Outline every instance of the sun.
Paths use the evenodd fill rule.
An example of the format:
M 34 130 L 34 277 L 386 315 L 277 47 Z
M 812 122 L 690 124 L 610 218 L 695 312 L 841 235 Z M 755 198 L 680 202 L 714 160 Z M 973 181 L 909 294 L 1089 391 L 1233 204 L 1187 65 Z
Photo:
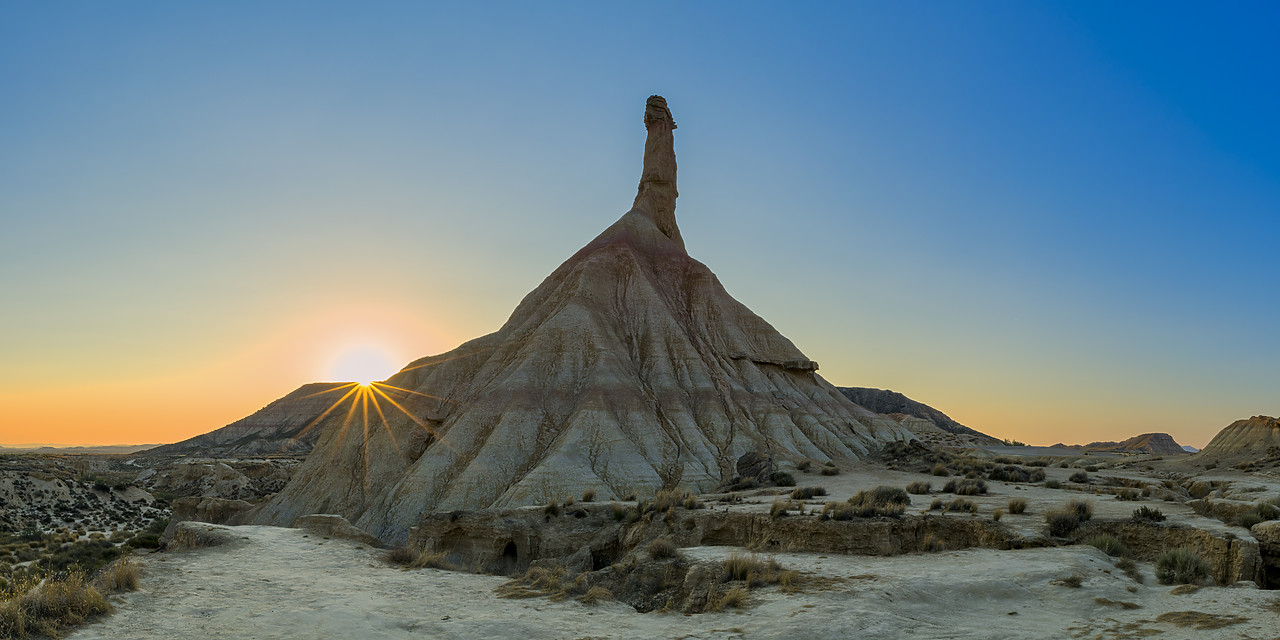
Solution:
M 335 360 L 330 370 L 331 378 L 336 381 L 350 381 L 366 386 L 373 382 L 386 379 L 398 370 L 396 363 L 386 351 L 378 347 L 370 345 L 361 345 L 346 350 Z

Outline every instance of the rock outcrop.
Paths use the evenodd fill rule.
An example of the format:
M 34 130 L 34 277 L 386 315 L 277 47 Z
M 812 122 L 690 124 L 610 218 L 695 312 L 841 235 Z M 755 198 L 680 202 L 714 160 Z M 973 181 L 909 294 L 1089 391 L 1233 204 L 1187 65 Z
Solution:
M 886 415 L 908 429 L 921 440 L 930 444 L 942 446 L 1000 446 L 1003 442 L 957 422 L 942 412 L 930 406 L 911 399 L 903 394 L 890 390 L 856 387 L 837 387 L 843 395 L 856 404 L 872 411 Z
M 751 450 L 779 459 L 827 461 L 862 457 L 889 441 L 913 439 L 910 431 L 853 403 L 815 372 L 816 364 L 765 321 L 729 295 L 710 269 L 687 254 L 674 219 L 675 186 L 674 123 L 663 99 L 654 96 L 647 103 L 645 158 L 636 206 L 560 266 L 520 303 L 506 323 L 495 333 L 471 341 L 446 354 L 420 359 L 387 380 L 351 395 L 321 422 L 317 446 L 286 488 L 257 511 L 256 523 L 288 524 L 303 514 L 336 513 L 386 541 L 398 543 L 427 512 L 544 503 L 593 489 L 601 498 L 652 495 L 660 488 L 709 489 L 733 478 L 736 460 Z
M 1190 459 L 1199 461 L 1210 460 L 1232 461 L 1243 460 L 1255 460 L 1280 457 L 1280 419 L 1261 415 L 1234 422 L 1223 429 L 1198 453 L 1193 455 Z
M 1160 455 L 1183 455 L 1187 453 L 1168 433 L 1146 433 L 1118 442 L 1102 441 L 1094 442 L 1084 445 L 1068 445 L 1059 443 L 1052 446 L 1056 448 L 1063 448 L 1102 452 L 1125 453 L 1138 453 Z
M 192 455 L 215 458 L 232 457 L 252 457 L 281 454 L 305 455 L 310 452 L 319 436 L 319 430 L 307 428 L 325 413 L 350 387 L 352 383 L 310 383 L 271 403 L 262 409 L 244 418 L 219 429 L 176 443 L 161 446 L 145 451 L 143 455 Z

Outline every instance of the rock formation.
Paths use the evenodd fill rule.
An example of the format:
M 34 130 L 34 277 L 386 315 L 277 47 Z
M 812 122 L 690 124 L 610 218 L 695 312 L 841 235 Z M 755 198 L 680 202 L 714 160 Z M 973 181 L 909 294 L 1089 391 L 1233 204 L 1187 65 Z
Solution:
M 309 383 L 272 402 L 259 411 L 219 429 L 183 441 L 154 448 L 144 452 L 145 455 L 195 455 L 203 457 L 248 457 L 278 454 L 308 454 L 321 432 L 305 428 L 328 410 L 350 387 L 352 383 Z
M 1280 457 L 1280 419 L 1258 415 L 1248 419 L 1235 421 L 1223 429 L 1198 453 L 1191 456 L 1192 460 L 1254 460 L 1275 457 Z
M 383 383 L 376 383 L 319 422 L 317 446 L 284 490 L 252 516 L 256 523 L 287 525 L 306 513 L 335 513 L 387 541 L 401 541 L 424 514 L 433 511 L 545 503 L 594 489 L 601 498 L 651 495 L 661 488 L 710 489 L 732 478 L 739 456 L 755 451 L 779 460 L 859 458 L 885 442 L 912 439 L 908 430 L 854 404 L 816 373 L 817 365 L 765 321 L 730 296 L 708 267 L 687 255 L 674 216 L 676 192 L 673 121 L 664 99 L 654 96 L 647 101 L 644 167 L 635 206 L 553 272 L 521 302 L 498 332 L 467 342 L 449 353 L 417 360 Z
M 1120 442 L 1102 441 L 1094 442 L 1084 445 L 1068 445 L 1059 443 L 1052 447 L 1102 452 L 1125 453 L 1140 453 L 1160 455 L 1183 455 L 1187 452 L 1168 433 L 1145 433 Z
M 944 446 L 998 446 L 1004 443 L 999 440 L 957 422 L 942 412 L 927 405 L 911 399 L 903 394 L 889 390 L 857 387 L 836 387 L 852 402 L 872 411 L 886 415 L 908 429 L 924 442 Z

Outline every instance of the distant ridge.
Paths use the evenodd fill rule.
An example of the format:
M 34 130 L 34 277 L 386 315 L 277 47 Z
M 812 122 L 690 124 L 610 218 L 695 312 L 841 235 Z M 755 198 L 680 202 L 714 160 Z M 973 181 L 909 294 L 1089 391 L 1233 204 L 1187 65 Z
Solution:
M 339 390 L 350 388 L 352 383 L 317 382 L 306 384 L 249 416 L 218 429 L 177 443 L 161 446 L 142 452 L 146 455 L 194 455 L 212 457 L 240 457 L 279 454 L 305 455 L 311 451 L 319 435 L 319 429 L 303 430 L 334 404 L 342 395 Z
M 930 406 L 911 399 L 903 394 L 890 390 L 856 387 L 837 387 L 843 395 L 856 404 L 872 411 L 889 416 L 909 428 L 913 427 L 913 422 L 900 420 L 895 416 L 910 416 L 922 420 L 947 433 L 962 437 L 958 438 L 929 438 L 927 432 L 911 430 L 926 443 L 935 440 L 934 444 L 969 446 L 998 446 L 1004 444 L 1000 440 L 982 433 L 955 421 L 944 413 Z
M 1090 451 L 1124 453 L 1147 453 L 1159 455 L 1179 455 L 1187 453 L 1168 433 L 1145 433 L 1120 442 L 1094 442 L 1084 445 L 1068 445 L 1060 443 L 1053 445 L 1055 447 Z
M 128 454 L 146 450 L 158 446 L 157 444 L 121 445 L 69 446 L 45 445 L 20 445 L 12 446 L 0 445 L 0 453 L 28 453 L 51 454 L 90 454 L 105 455 Z

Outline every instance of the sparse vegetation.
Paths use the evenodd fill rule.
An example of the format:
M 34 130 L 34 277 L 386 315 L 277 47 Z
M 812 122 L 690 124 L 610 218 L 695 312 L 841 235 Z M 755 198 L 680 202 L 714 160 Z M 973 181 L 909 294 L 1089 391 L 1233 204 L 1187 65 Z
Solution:
M 947 512 L 977 513 L 977 505 L 970 500 L 962 498 L 956 498 L 952 500 L 945 500 L 938 498 L 933 501 L 930 506 L 930 510 L 939 510 Z
M 1156 564 L 1156 577 L 1162 584 L 1197 584 L 1208 575 L 1208 566 L 1198 554 L 1186 548 L 1178 548 L 1163 552 L 1158 558 Z
M 1134 610 L 1142 608 L 1141 605 L 1131 602 L 1113 600 L 1103 597 L 1095 597 L 1094 600 L 1097 605 L 1114 607 L 1126 610 Z
M 607 588 L 597 585 L 589 588 L 586 593 L 579 597 L 578 601 L 586 605 L 596 604 L 603 601 L 612 600 L 614 597 L 612 592 Z
M 1193 627 L 1197 630 L 1212 630 L 1246 622 L 1250 619 L 1242 616 L 1209 614 L 1197 611 L 1182 611 L 1180 612 L 1168 612 L 1160 615 L 1156 618 L 1157 622 L 1169 623 L 1181 627 Z
M 678 552 L 677 545 L 669 538 L 664 536 L 655 539 L 648 544 L 647 551 L 650 557 L 656 559 L 661 559 L 674 558 L 678 556 Z
M 450 571 L 456 571 L 458 567 L 447 561 L 445 552 L 431 552 L 424 550 L 417 554 L 415 558 L 407 564 L 407 568 L 412 569 L 422 569 L 426 568 Z
M 1070 588 L 1081 588 L 1084 579 L 1078 575 L 1072 575 L 1052 582 L 1054 584 Z
M 817 496 L 825 496 L 829 494 L 824 487 L 812 486 L 807 487 L 800 487 L 793 490 L 790 494 L 790 498 L 797 500 L 807 500 Z
M 840 471 L 837 467 L 833 466 L 824 466 L 821 470 L 821 475 L 826 476 L 832 476 L 839 475 Z
M 1132 519 L 1136 521 L 1163 522 L 1167 517 L 1158 509 L 1149 507 L 1144 505 L 1134 510 L 1132 514 Z
M 597 494 L 595 490 L 587 489 L 589 490 L 584 491 L 581 497 L 583 502 L 594 502 L 596 498 Z
M 1092 536 L 1085 540 L 1085 544 L 1095 547 L 1110 556 L 1129 556 L 1130 550 L 1115 536 L 1108 533 L 1103 533 Z
M 1064 537 L 1079 528 L 1080 520 L 1078 513 L 1071 509 L 1060 508 L 1047 511 L 1044 515 L 1048 528 L 1049 535 L 1056 537 Z
M 988 488 L 984 480 L 972 478 L 965 478 L 958 481 L 954 479 L 948 481 L 944 486 L 942 490 L 943 493 L 953 493 L 957 495 L 970 496 L 984 494 L 988 493 Z
M 906 486 L 906 490 L 908 493 L 920 495 L 925 495 L 929 494 L 932 488 L 930 482 L 926 481 L 913 481 Z
M 940 462 L 935 464 L 932 470 L 932 475 L 937 476 L 944 477 L 950 475 L 948 469 L 945 464 Z
M 1055 489 L 1061 489 L 1061 482 L 1055 479 L 1047 479 L 1044 483 L 1044 488 Z
M 1142 574 L 1139 571 L 1136 562 L 1129 558 L 1122 558 L 1117 561 L 1115 566 L 1127 575 L 1131 579 L 1140 584 L 1144 582 Z
M 1011 514 L 1022 514 L 1026 511 L 1027 505 L 1027 499 L 1019 498 L 1010 499 L 1007 505 L 1008 512 Z
M 1089 478 L 1087 474 L 1083 471 L 1078 471 L 1069 476 L 1068 480 L 1073 483 L 1086 484 L 1089 482 Z
M 1093 503 L 1087 500 L 1075 499 L 1070 499 L 1066 505 L 1066 509 L 1074 511 L 1078 516 L 1079 520 L 1082 522 L 1090 520 L 1093 514 Z
M 779 471 L 775 471 L 770 476 L 771 482 L 777 486 L 795 486 L 796 482 L 794 478 L 790 473 Z

